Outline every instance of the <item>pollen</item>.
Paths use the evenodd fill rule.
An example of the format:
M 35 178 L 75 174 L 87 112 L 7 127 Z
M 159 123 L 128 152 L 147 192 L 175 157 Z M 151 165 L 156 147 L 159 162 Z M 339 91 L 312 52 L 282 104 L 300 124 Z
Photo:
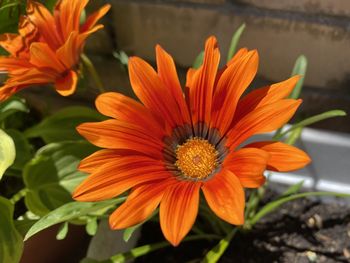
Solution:
M 182 172 L 183 176 L 192 179 L 199 180 L 204 179 L 211 175 L 211 174 L 217 165 L 217 159 L 218 153 L 213 145 L 208 142 L 207 140 L 195 137 L 190 139 L 189 139 L 183 144 L 178 146 L 176 150 L 176 156 L 177 160 L 175 163 L 178 169 Z

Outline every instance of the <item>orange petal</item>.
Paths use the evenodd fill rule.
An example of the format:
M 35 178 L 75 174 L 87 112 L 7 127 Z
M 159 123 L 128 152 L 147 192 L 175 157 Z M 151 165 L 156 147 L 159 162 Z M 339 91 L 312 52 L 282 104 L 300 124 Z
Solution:
M 151 110 L 154 115 L 164 119 L 172 128 L 183 124 L 183 119 L 175 100 L 172 96 L 170 91 L 163 83 L 157 74 L 151 66 L 143 60 L 137 57 L 133 57 L 129 59 L 129 72 L 131 85 L 134 91 L 137 96 L 146 107 Z
M 6 50 L 14 57 L 24 57 L 29 58 L 29 49 L 30 45 L 34 42 L 40 42 L 40 36 L 35 25 L 31 22 L 29 18 L 25 16 L 20 16 L 18 27 L 19 34 L 15 34 L 7 33 L 0 35 L 0 45 Z
M 231 172 L 225 169 L 217 174 L 210 180 L 204 183 L 202 187 L 203 192 L 206 200 L 209 206 L 217 216 L 231 224 L 238 225 L 242 225 L 244 221 L 245 198 L 244 191 L 242 187 L 238 178 Z
M 184 122 L 189 124 L 191 122 L 189 113 L 188 108 L 186 104 L 184 96 L 178 77 L 176 69 L 175 64 L 171 56 L 159 45 L 157 45 L 156 48 L 157 67 L 158 71 L 158 75 L 165 85 L 170 91 L 176 102 L 183 118 Z
M 11 57 L 4 57 L 0 56 L 0 70 L 4 72 L 8 72 L 13 73 L 10 71 L 17 70 L 27 70 L 33 67 L 32 66 L 27 60 L 19 58 Z M 21 76 L 23 73 L 24 72 L 21 72 Z
M 183 181 L 168 189 L 164 195 L 160 205 L 160 223 L 162 231 L 165 237 L 173 246 L 177 246 L 181 241 L 185 237 L 192 227 L 195 221 L 198 212 L 200 183 L 193 182 Z
M 113 92 L 108 92 L 100 95 L 96 100 L 95 104 L 98 111 L 107 116 L 117 119 L 129 122 L 138 124 L 144 127 L 152 127 L 152 133 L 155 133 L 156 136 L 163 137 L 164 135 L 163 127 L 164 123 L 160 120 L 155 118 L 147 108 L 138 102 L 122 94 Z
M 286 98 L 292 91 L 300 78 L 300 76 L 294 76 L 286 80 L 266 87 L 257 89 L 251 92 L 247 95 L 238 103 L 237 110 L 235 114 L 235 121 L 237 121 L 247 114 L 251 111 L 265 105 L 276 102 L 277 101 Z
M 61 44 L 62 40 L 57 33 L 54 17 L 52 15 L 46 7 L 40 3 L 36 1 L 28 0 L 27 3 L 27 15 L 30 20 L 37 28 L 40 34 L 45 40 L 52 49 L 56 50 Z
M 119 159 L 120 159 L 120 155 L 118 151 L 116 150 L 103 149 L 96 152 L 82 160 L 79 165 L 79 170 L 88 173 L 92 173 L 99 169 L 100 167 L 101 166 L 107 163 L 115 161 Z
M 76 46 L 77 53 L 80 54 L 83 52 L 83 49 L 87 38 L 93 33 L 94 33 L 99 30 L 105 27 L 102 25 L 96 25 L 96 26 L 78 35 Z
M 50 68 L 58 72 L 59 73 L 65 71 L 65 69 L 64 65 L 60 62 L 55 53 L 46 43 L 43 43 L 37 42 L 30 45 L 30 62 L 34 65 L 39 68 Z
M 81 14 L 85 7 L 89 1 L 87 0 L 62 0 L 57 3 L 54 11 L 55 15 L 56 25 L 60 30 L 62 34 L 63 39 L 67 39 L 72 31 L 76 31 L 79 32 L 80 26 L 80 20 Z
M 129 123 L 119 120 L 113 120 L 115 119 L 93 123 L 83 123 L 77 127 L 78 132 L 93 144 L 100 147 L 110 149 L 122 149 L 133 150 L 153 157 L 159 159 L 163 158 L 162 152 L 163 146 L 162 138 L 158 138 L 154 137 L 154 134 L 149 131 L 149 127 L 142 127 L 138 125 Z
M 205 51 L 203 63 L 202 67 L 194 74 L 192 81 L 192 85 L 189 90 L 190 94 L 190 102 L 192 114 L 192 119 L 194 124 L 201 122 L 209 123 L 210 119 L 212 100 L 213 93 L 216 76 L 220 59 L 220 54 L 219 50 L 217 46 L 217 41 L 215 37 L 212 36 L 207 39 L 205 46 Z M 198 133 L 202 133 L 204 131 L 198 131 Z
M 293 146 L 280 142 L 268 141 L 263 142 L 257 142 L 250 144 L 244 147 L 252 147 L 259 148 L 269 153 L 270 157 L 267 164 L 267 169 L 269 170 L 281 172 L 286 172 L 299 169 L 304 167 L 311 162 L 310 157 L 303 151 Z
M 265 178 L 263 174 L 266 169 L 266 166 L 269 159 L 269 154 L 265 151 L 259 149 L 255 149 L 252 145 L 251 148 L 244 148 L 234 152 L 232 152 L 226 157 L 224 161 L 223 166 L 232 172 L 237 176 L 240 181 L 242 186 L 246 188 L 257 188 L 264 184 Z
M 0 46 L 3 48 L 13 56 L 17 56 L 18 55 L 20 50 L 24 50 L 25 49 L 24 44 L 22 40 L 22 37 L 16 34 L 9 33 L 5 33 L 0 35 Z
M 58 58 L 65 66 L 67 69 L 74 67 L 78 63 L 80 55 L 80 52 L 78 44 L 78 32 L 76 31 L 72 31 L 74 32 L 71 32 L 68 38 L 65 42 L 56 52 L 56 54 Z
M 70 70 L 65 76 L 56 80 L 55 84 L 55 88 L 58 93 L 63 96 L 67 96 L 71 95 L 75 92 L 77 85 L 78 81 L 78 77 L 76 72 L 72 70 Z
M 154 180 L 166 179 L 172 176 L 164 167 L 162 162 L 143 156 L 120 156 L 118 161 L 107 163 L 93 173 L 74 190 L 73 198 L 80 201 L 96 201 L 109 199 L 117 196 L 131 188 L 139 184 Z
M 251 112 L 242 118 L 232 129 L 228 134 L 227 146 L 233 149 L 235 148 L 248 138 L 254 135 L 272 131 L 284 125 L 292 117 L 299 106 L 303 100 L 284 99 L 264 106 L 256 109 Z
M 248 53 L 248 49 L 246 48 L 242 48 L 240 49 L 239 49 L 227 64 L 227 66 L 229 66 L 233 64 L 234 62 L 235 64 L 237 60 L 239 60 Z
M 191 68 L 189 68 L 187 72 L 186 78 L 186 82 L 185 87 L 189 88 L 193 86 L 192 82 L 193 80 L 193 78 L 195 74 L 197 71 L 197 69 Z
M 85 22 L 81 27 L 80 32 L 84 32 L 89 30 L 94 27 L 99 20 L 110 10 L 111 6 L 110 4 L 107 4 L 103 6 L 95 12 L 93 14 L 89 15 Z
M 49 72 L 41 71 L 35 68 L 31 68 L 33 69 L 19 70 L 15 70 L 17 71 L 21 73 L 21 74 L 14 76 L 12 76 L 7 80 L 4 86 L 0 88 L 0 101 L 4 100 L 11 96 L 15 93 L 19 91 L 32 85 L 37 85 L 48 84 L 53 82 L 56 76 L 53 75 Z M 12 75 L 13 72 L 11 72 L 11 76 Z
M 109 218 L 110 226 L 113 229 L 122 229 L 127 228 L 133 226 L 142 222 L 152 215 L 152 214 L 158 206 L 167 188 L 168 187 L 176 182 L 176 179 L 172 178 L 169 180 L 162 180 L 162 181 L 153 183 L 153 182 L 138 186 L 133 190 L 124 203 L 113 212 Z
M 218 128 L 221 134 L 225 134 L 232 122 L 238 101 L 241 96 L 255 76 L 258 68 L 258 61 L 259 59 L 257 51 L 250 51 L 245 55 L 236 60 L 222 74 L 217 84 L 213 98 L 211 127 Z

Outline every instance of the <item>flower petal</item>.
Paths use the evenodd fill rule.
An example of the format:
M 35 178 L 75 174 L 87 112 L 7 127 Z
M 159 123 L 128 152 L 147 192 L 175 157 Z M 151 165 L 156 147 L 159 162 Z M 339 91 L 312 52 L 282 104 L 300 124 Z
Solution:
M 200 183 L 193 182 L 183 181 L 168 189 L 164 195 L 160 205 L 160 223 L 162 231 L 165 237 L 173 246 L 177 246 L 181 241 L 185 237 L 192 227 L 195 221 L 198 212 L 199 198 Z
M 300 76 L 294 76 L 286 80 L 266 87 L 257 89 L 251 92 L 242 99 L 238 104 L 236 113 L 234 118 L 236 122 L 253 110 L 265 105 L 276 102 L 287 97 L 292 91 L 300 78 Z
M 226 145 L 232 149 L 234 149 L 244 141 L 248 138 L 256 134 L 270 132 L 284 125 L 292 117 L 299 106 L 301 104 L 302 100 L 285 99 L 258 108 L 254 110 L 242 118 L 230 131 L 227 136 L 228 138 Z
M 49 72 L 39 70 L 35 68 L 31 68 L 33 69 L 19 70 L 22 74 L 17 76 L 12 76 L 6 81 L 5 85 L 0 88 L 0 101 L 6 100 L 8 98 L 17 92 L 32 85 L 39 85 L 53 83 L 56 76 Z
M 171 56 L 159 45 L 157 45 L 156 48 L 157 67 L 158 71 L 158 75 L 165 85 L 170 91 L 175 100 L 181 114 L 185 123 L 191 123 L 189 112 L 180 83 L 178 77 L 176 69 L 175 64 Z
M 119 152 L 120 151 L 116 150 L 103 149 L 96 152 L 87 157 L 80 162 L 78 169 L 81 171 L 88 173 L 92 173 L 99 169 L 100 167 L 101 166 L 109 162 L 117 161 L 121 157 Z
M 39 68 L 49 68 L 58 72 L 58 73 L 66 71 L 64 65 L 60 62 L 55 53 L 46 43 L 36 42 L 37 43 L 32 43 L 30 47 L 30 63 Z
M 85 22 L 81 27 L 80 32 L 82 32 L 82 33 L 89 30 L 94 27 L 99 20 L 104 16 L 106 15 L 106 13 L 110 10 L 111 6 L 110 4 L 107 4 L 103 6 L 95 12 L 88 16 L 88 17 Z
M 266 169 L 267 164 L 270 156 L 267 152 L 259 149 L 254 148 L 254 146 L 250 146 L 253 148 L 244 148 L 234 152 L 231 152 L 225 159 L 223 165 L 225 168 L 229 170 L 237 176 L 240 181 L 241 185 L 246 188 L 257 188 L 264 184 L 265 180 L 266 180 L 263 174 Z
M 163 159 L 162 151 L 163 147 L 162 143 L 159 139 L 151 137 L 155 134 L 146 133 L 146 131 L 139 126 L 117 120 L 109 120 L 97 123 L 85 123 L 77 127 L 78 132 L 95 145 L 103 148 L 112 149 L 121 149 L 134 151 L 157 159 Z
M 77 85 L 78 81 L 78 77 L 75 71 L 71 70 L 64 76 L 65 77 L 60 78 L 55 81 L 55 86 L 56 90 L 59 94 L 63 96 L 67 96 L 71 95 L 75 92 Z
M 304 167 L 311 162 L 311 158 L 303 151 L 293 146 L 281 142 L 267 141 L 262 142 L 257 142 L 250 144 L 244 147 L 250 147 L 259 148 L 269 153 L 270 157 L 267 164 L 267 169 L 269 170 L 281 172 L 286 172 L 303 168 Z
M 117 119 L 129 122 L 138 124 L 144 127 L 152 127 L 152 133 L 154 133 L 160 137 L 164 136 L 164 129 L 163 131 L 164 123 L 160 120 L 155 118 L 147 108 L 138 102 L 122 94 L 113 92 L 108 92 L 100 95 L 96 100 L 95 104 L 98 111 L 107 116 Z
M 55 22 L 54 18 L 47 8 L 39 2 L 31 0 L 27 0 L 27 15 L 31 22 L 35 24 L 40 34 L 45 40 L 51 48 L 55 50 L 59 47 L 62 42 L 62 40 L 57 33 L 55 26 Z
M 203 192 L 206 200 L 209 206 L 217 216 L 231 224 L 238 225 L 242 225 L 244 221 L 245 198 L 244 191 L 241 184 L 239 180 L 234 174 L 228 170 L 224 169 L 217 174 L 210 180 L 204 183 L 202 187 Z
M 56 24 L 60 30 L 64 39 L 68 38 L 72 31 L 76 31 L 79 32 L 80 26 L 80 20 L 81 14 L 87 4 L 90 0 L 62 0 L 57 3 L 54 10 L 55 16 Z
M 167 188 L 168 187 L 176 182 L 176 178 L 172 178 L 169 180 L 163 180 L 159 182 L 153 183 L 147 183 L 143 185 L 135 187 L 125 202 L 112 213 L 109 219 L 111 229 L 122 229 L 127 228 L 133 226 L 142 222 L 152 215 L 152 214 L 158 206 Z
M 161 139 L 154 136 L 154 134 L 149 132 L 148 127 L 143 127 L 139 125 L 129 123 L 119 120 L 114 119 L 105 121 L 93 123 L 83 123 L 77 127 L 78 132 L 93 144 L 100 147 L 110 149 L 120 149 L 133 150 L 153 157 L 157 159 L 162 159 L 163 155 L 162 156 L 163 143 Z
M 219 50 L 217 46 L 217 41 L 215 37 L 212 36 L 207 39 L 205 46 L 205 50 L 203 64 L 201 68 L 195 73 L 192 79 L 191 84 L 192 85 L 189 90 L 190 94 L 190 104 L 193 124 L 197 124 L 199 122 L 204 122 L 207 124 L 210 122 L 212 99 L 215 81 L 220 59 L 220 54 Z M 197 131 L 197 135 L 201 135 L 204 131 Z
M 131 85 L 134 91 L 137 96 L 146 107 L 151 110 L 154 115 L 164 119 L 170 126 L 172 128 L 183 124 L 182 116 L 170 91 L 163 83 L 157 74 L 151 66 L 143 60 L 137 57 L 133 57 L 129 59 L 129 72 Z
M 14 73 L 11 71 L 20 71 L 20 75 L 24 74 L 23 73 L 23 71 L 27 71 L 33 66 L 27 60 L 19 58 L 11 57 L 4 57 L 0 56 L 0 71 L 2 71 L 1 73 L 5 72 Z
M 241 96 L 255 76 L 258 68 L 258 62 L 259 60 L 257 51 L 251 51 L 239 58 L 226 69 L 222 74 L 217 84 L 213 99 L 212 112 L 211 127 L 218 128 L 221 134 L 225 134 L 232 122 L 238 101 Z
M 65 42 L 56 52 L 56 54 L 58 58 L 65 66 L 68 69 L 73 67 L 76 66 L 79 60 L 80 52 L 78 44 L 78 32 L 76 31 L 72 31 L 69 36 L 67 40 Z
M 149 181 L 169 178 L 171 175 L 164 167 L 162 162 L 143 156 L 120 156 L 118 160 L 108 163 L 102 166 L 81 183 L 75 190 L 73 194 L 73 198 L 80 201 L 96 201 L 109 199 L 117 196 L 135 186 Z
M 234 63 L 236 63 L 236 61 L 240 59 L 248 53 L 248 49 L 246 48 L 242 48 L 240 49 L 239 49 L 227 64 L 227 67 Z

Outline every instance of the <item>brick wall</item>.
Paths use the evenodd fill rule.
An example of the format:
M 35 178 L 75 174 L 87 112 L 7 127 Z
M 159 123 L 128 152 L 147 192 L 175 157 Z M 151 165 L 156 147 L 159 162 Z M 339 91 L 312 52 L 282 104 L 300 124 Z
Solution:
M 350 0 L 301 0 L 297 1 L 261 0 L 109 0 L 113 5 L 113 9 L 106 20 L 107 24 L 107 29 L 99 34 L 88 46 L 89 51 L 98 54 L 105 54 L 117 47 L 131 54 L 140 56 L 154 63 L 154 47 L 158 42 L 173 55 L 181 71 L 191 65 L 195 57 L 203 47 L 203 42 L 211 33 L 218 37 L 221 50 L 226 54 L 232 34 L 242 23 L 246 23 L 247 27 L 239 45 L 258 50 L 260 55 L 259 83 L 279 81 L 288 77 L 293 66 L 295 59 L 301 54 L 306 55 L 309 61 L 309 68 L 305 82 L 306 86 L 303 95 L 305 102 L 302 109 L 304 115 L 309 116 L 332 108 L 341 108 L 350 112 Z M 316 127 L 350 132 L 350 118 L 339 118 L 324 122 Z M 97 5 L 104 1 L 94 1 Z

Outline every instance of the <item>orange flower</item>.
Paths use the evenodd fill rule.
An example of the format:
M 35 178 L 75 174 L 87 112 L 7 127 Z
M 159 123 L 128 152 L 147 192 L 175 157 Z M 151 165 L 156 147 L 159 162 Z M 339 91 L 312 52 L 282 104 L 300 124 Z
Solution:
M 41 4 L 35 1 L 28 0 L 27 5 L 27 15 L 20 18 L 19 29 L 19 34 L 6 34 L 0 35 L 0 45 L 11 54 L 7 57 L 0 57 L 0 71 L 7 73 L 9 77 L 5 84 L 0 89 L 0 101 L 4 100 L 20 90 L 32 85 L 54 84 L 57 92 L 64 96 L 71 95 L 75 91 L 77 83 L 77 66 L 87 37 L 92 33 L 102 28 L 104 25 L 96 25 L 99 19 L 104 16 L 109 9 L 111 5 L 106 5 L 88 17 L 84 24 L 80 25 L 80 20 L 81 14 L 89 0 L 64 0 L 58 1 L 54 10 L 54 14 L 52 14 Z
M 234 225 L 244 224 L 245 197 L 243 188 L 258 188 L 266 181 L 263 173 L 266 168 L 275 171 L 288 171 L 301 168 L 310 162 L 310 158 L 302 151 L 292 146 L 279 142 L 267 141 L 239 147 L 246 139 L 256 134 L 270 132 L 284 125 L 293 115 L 300 104 L 302 100 L 286 99 L 298 80 L 296 76 L 283 82 L 255 90 L 248 95 L 241 97 L 256 74 L 258 65 L 258 52 L 241 49 L 225 67 L 218 71 L 220 55 L 216 39 L 211 37 L 206 41 L 203 65 L 197 70 L 189 69 L 184 97 L 177 75 L 173 59 L 160 46 L 156 46 L 157 66 L 158 72 L 140 58 L 134 57 L 129 60 L 129 70 L 132 87 L 142 104 L 119 93 L 106 93 L 99 96 L 96 101 L 97 108 L 102 114 L 114 118 L 103 122 L 82 124 L 76 129 L 92 143 L 105 149 L 98 151 L 81 162 L 80 170 L 91 174 L 75 191 L 73 195 L 77 201 L 97 201 L 113 198 L 132 188 L 127 199 L 110 217 L 110 226 L 114 229 L 123 229 L 144 221 L 160 206 L 160 224 L 165 237 L 176 247 L 190 230 L 196 219 L 201 189 L 209 206 L 218 217 Z

